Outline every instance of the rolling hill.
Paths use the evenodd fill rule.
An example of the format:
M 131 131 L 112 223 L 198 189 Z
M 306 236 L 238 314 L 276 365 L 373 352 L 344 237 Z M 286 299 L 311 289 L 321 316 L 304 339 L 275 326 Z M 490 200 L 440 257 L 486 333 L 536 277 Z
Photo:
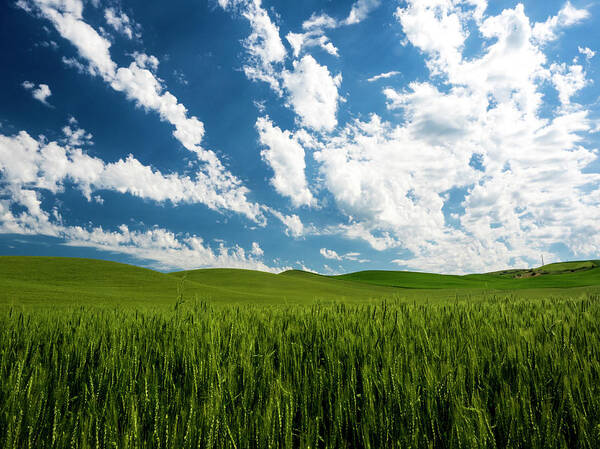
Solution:
M 507 270 L 483 274 L 471 274 L 462 276 L 402 271 L 364 271 L 335 276 L 336 279 L 341 279 L 381 286 L 416 289 L 446 289 L 481 288 L 502 290 L 552 288 L 564 288 L 594 286 L 600 285 L 600 261 L 578 261 L 549 264 L 535 269 L 513 270 Z
M 186 299 L 195 298 L 227 303 L 301 303 L 318 300 L 365 300 L 371 298 L 389 297 L 395 294 L 394 288 L 334 279 L 308 274 L 301 276 L 279 275 L 257 271 L 234 269 L 205 269 L 172 273 L 163 273 L 130 265 L 100 260 L 71 258 L 0 256 L 0 303 L 11 304 L 77 304 L 81 303 L 104 304 L 123 303 L 127 304 L 158 305 L 175 303 L 180 291 Z
M 154 306 L 174 304 L 179 294 L 185 299 L 197 298 L 219 303 L 293 304 L 310 303 L 317 301 L 338 301 L 361 302 L 371 299 L 402 297 L 410 300 L 423 299 L 436 300 L 517 290 L 528 296 L 553 294 L 569 289 L 600 287 L 600 261 L 564 262 L 526 270 L 506 270 L 498 272 L 460 276 L 400 271 L 364 271 L 336 276 L 326 276 L 295 270 L 276 274 L 240 269 L 204 269 L 165 273 L 130 265 L 101 260 L 72 258 L 0 256 L 0 304 L 16 304 L 25 305 L 90 304 L 105 305 L 124 304 Z

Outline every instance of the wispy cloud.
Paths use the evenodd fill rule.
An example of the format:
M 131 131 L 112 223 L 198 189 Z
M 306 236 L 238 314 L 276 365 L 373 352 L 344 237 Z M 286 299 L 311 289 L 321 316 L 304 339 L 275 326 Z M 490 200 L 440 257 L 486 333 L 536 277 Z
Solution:
M 381 73 L 377 75 L 371 77 L 366 80 L 369 82 L 373 82 L 377 81 L 381 79 L 387 79 L 398 75 L 402 72 L 396 71 L 391 71 L 389 72 Z

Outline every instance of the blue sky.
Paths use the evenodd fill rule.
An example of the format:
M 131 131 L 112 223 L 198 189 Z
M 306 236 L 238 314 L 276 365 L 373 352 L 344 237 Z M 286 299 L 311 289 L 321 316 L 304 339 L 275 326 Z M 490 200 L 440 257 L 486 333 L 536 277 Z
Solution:
M 237 267 L 276 271 L 297 267 L 327 274 L 370 269 L 401 269 L 453 273 L 480 272 L 567 259 L 600 258 L 600 109 L 598 17 L 600 6 L 586 1 L 515 2 L 475 0 L 380 1 L 374 0 L 281 2 L 254 0 L 227 0 L 154 2 L 83 0 L 18 0 L 0 4 L 0 43 L 3 60 L 0 72 L 0 254 L 49 255 L 105 258 L 166 270 L 212 267 Z

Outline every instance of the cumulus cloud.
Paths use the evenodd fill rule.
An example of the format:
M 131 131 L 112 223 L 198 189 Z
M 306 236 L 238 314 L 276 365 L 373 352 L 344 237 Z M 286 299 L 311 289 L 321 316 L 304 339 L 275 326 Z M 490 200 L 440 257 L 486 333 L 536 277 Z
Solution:
M 542 253 L 549 259 L 553 245 L 562 244 L 576 257 L 592 257 L 600 251 L 600 175 L 586 168 L 598 159 L 598 151 L 590 148 L 586 135 L 599 129 L 577 93 L 590 82 L 581 64 L 554 60 L 545 47 L 568 28 L 586 19 L 590 13 L 569 3 L 545 21 L 533 24 L 522 4 L 486 16 L 486 1 L 409 0 L 396 9 L 395 16 L 404 33 L 403 42 L 421 51 L 431 78 L 407 83 L 403 88 L 382 90 L 391 122 L 376 114 L 361 115 L 338 127 L 339 91 L 341 80 L 304 51 L 315 47 L 338 54 L 324 31 L 361 20 L 377 2 L 356 1 L 346 19 L 337 20 L 325 14 L 312 15 L 302 26 L 302 32 L 286 34 L 293 52 L 288 55 L 279 35 L 279 29 L 258 0 L 218 0 L 221 7 L 238 12 L 250 22 L 251 34 L 243 43 L 248 54 L 243 67 L 248 79 L 266 81 L 296 114 L 297 125 L 304 128 L 294 132 L 284 130 L 262 114 L 256 123 L 264 161 L 273 169 L 272 185 L 295 206 L 316 204 L 315 193 L 326 189 L 348 222 L 328 225 L 317 233 L 363 240 L 379 251 L 402 250 L 391 262 L 412 269 L 455 272 L 480 271 L 531 264 Z M 132 157 L 112 163 L 89 157 L 68 140 L 62 146 L 32 139 L 28 135 L 3 136 L 31 147 L 17 162 L 5 154 L 3 180 L 8 180 L 4 198 L 14 198 L 32 217 L 41 216 L 37 199 L 40 189 L 59 190 L 67 179 L 89 196 L 100 189 L 112 189 L 159 201 L 195 201 L 257 217 L 266 212 L 281 221 L 288 235 L 298 237 L 316 233 L 312 224 L 303 224 L 301 218 L 247 202 L 242 184 L 224 169 L 215 154 L 201 147 L 204 127 L 157 79 L 158 59 L 137 53 L 128 67 L 118 67 L 110 57 L 110 43 L 83 21 L 78 0 L 36 0 L 37 7 L 78 50 L 80 63 L 143 109 L 154 112 L 174 126 L 174 135 L 184 147 L 198 154 L 207 167 L 195 178 L 157 172 Z M 305 149 L 310 149 L 318 168 L 318 191 L 306 180 Z M 481 37 L 481 47 L 465 56 L 465 44 L 471 32 Z M 323 247 L 321 252 L 345 260 L 360 259 L 357 253 L 341 254 Z M 123 185 L 122 173 L 135 173 L 143 182 Z M 555 89 L 561 104 L 547 103 L 546 89 Z M 370 83 L 393 76 L 398 72 L 387 72 L 369 78 Z M 56 222 L 39 218 L 37 228 L 52 227 Z M 589 60 L 595 52 L 582 46 L 578 51 Z M 17 214 L 1 200 L 3 214 Z M 259 253 L 253 246 L 245 255 Z M 222 192 L 234 192 L 231 201 Z M 145 184 L 158 185 L 156 192 Z
M 532 33 L 535 39 L 542 43 L 557 39 L 559 31 L 563 28 L 575 25 L 588 18 L 590 14 L 587 9 L 576 9 L 568 0 L 556 16 L 549 17 L 545 22 L 536 23 L 533 28 Z
M 264 221 L 259 206 L 248 201 L 246 197 L 248 192 L 239 179 L 226 169 L 213 151 L 202 147 L 201 142 L 205 132 L 203 123 L 197 117 L 189 115 L 187 109 L 175 96 L 165 89 L 161 80 L 153 74 L 159 63 L 155 57 L 139 53 L 132 54 L 134 59 L 128 67 L 118 67 L 111 57 L 110 52 L 111 43 L 83 20 L 83 3 L 79 0 L 31 0 L 29 4 L 52 23 L 61 36 L 72 43 L 77 49 L 80 57 L 86 62 L 89 73 L 99 76 L 115 90 L 124 93 L 126 97 L 145 110 L 157 112 L 161 119 L 169 123 L 174 127 L 173 136 L 188 150 L 196 154 L 199 160 L 204 164 L 197 175 L 196 183 L 205 182 L 205 193 L 201 197 L 206 199 L 209 206 L 219 203 L 258 222 Z M 258 12 L 255 18 L 258 24 L 265 18 Z M 225 201 L 217 201 L 213 198 L 221 196 L 228 197 Z M 262 41 L 259 32 L 252 40 L 258 42 Z M 272 50 L 265 50 L 265 54 L 271 54 Z
M 587 47 L 578 47 L 578 52 L 583 55 L 588 61 L 592 59 L 595 56 L 596 52 Z
M 135 51 L 132 55 L 134 59 L 136 64 L 140 68 L 149 70 L 155 73 L 158 68 L 159 64 L 159 60 L 155 56 Z
M 282 222 L 286 228 L 285 233 L 290 236 L 295 237 L 302 237 L 305 233 L 305 228 L 301 220 L 298 215 L 294 214 L 290 215 L 286 215 L 278 211 L 267 206 L 263 206 L 264 210 L 270 213 Z
M 564 63 L 560 64 L 555 64 L 550 65 L 550 71 L 552 74 L 552 82 L 558 92 L 560 101 L 564 105 L 569 105 L 571 102 L 571 97 L 586 86 L 589 82 L 581 65 L 575 64 L 568 66 Z
M 80 56 L 89 64 L 88 69 L 91 74 L 101 76 L 106 79 L 111 79 L 116 70 L 116 64 L 111 58 L 109 49 L 112 44 L 82 19 L 83 5 L 80 0 L 63 1 L 59 0 L 31 0 L 30 4 L 38 9 L 42 16 L 49 20 L 63 38 L 71 42 L 77 49 Z
M 16 190 L 31 189 L 44 189 L 54 193 L 63 191 L 65 181 L 70 181 L 90 201 L 93 192 L 101 190 L 111 190 L 159 202 L 169 201 L 173 204 L 186 203 L 201 203 L 215 210 L 225 209 L 234 210 L 254 217 L 260 212 L 253 210 L 239 209 L 239 205 L 244 203 L 236 195 L 235 191 L 220 192 L 207 176 L 199 172 L 195 179 L 188 176 L 181 176 L 173 173 L 165 174 L 141 163 L 131 155 L 114 162 L 106 162 L 98 158 L 87 155 L 82 149 L 71 146 L 73 135 L 71 127 L 66 127 L 67 145 L 62 146 L 55 142 L 47 142 L 33 139 L 25 130 L 13 136 L 0 135 L 0 171 L 3 181 L 7 183 L 13 194 Z
M 262 7 L 261 0 L 219 0 L 219 5 L 224 9 L 240 9 L 243 17 L 249 21 L 252 31 L 250 35 L 243 42 L 248 54 L 248 62 L 242 67 L 248 79 L 266 82 L 274 91 L 281 93 L 280 83 L 278 75 L 280 66 L 284 61 L 287 53 L 279 34 L 279 27 L 271 20 L 267 11 Z
M 381 4 L 381 0 L 358 0 L 353 3 L 350 11 L 347 17 L 342 20 L 337 20 L 324 13 L 313 13 L 310 18 L 303 22 L 302 28 L 306 30 L 321 30 L 329 28 L 335 28 L 346 25 L 353 25 L 361 22 L 366 19 L 371 11 L 375 9 Z
M 84 129 L 79 127 L 77 120 L 73 117 L 70 117 L 68 125 L 62 128 L 63 133 L 66 137 L 62 141 L 72 147 L 78 147 L 86 145 L 93 145 L 93 135 Z
M 253 256 L 260 257 L 264 255 L 264 252 L 260 246 L 257 242 L 252 242 L 252 246 L 251 253 Z
M 98 227 L 67 226 L 57 210 L 47 211 L 42 208 L 43 192 L 56 193 L 63 191 L 67 182 L 80 190 L 89 201 L 105 202 L 95 191 L 110 190 L 159 202 L 182 203 L 203 203 L 214 209 L 229 208 L 228 202 L 237 203 L 237 199 L 214 193 L 207 185 L 206 179 L 193 179 L 175 174 L 164 174 L 141 163 L 132 156 L 111 163 L 88 155 L 79 148 L 72 147 L 73 139 L 79 140 L 87 137 L 78 132 L 76 120 L 72 118 L 65 130 L 65 145 L 34 138 L 24 131 L 12 136 L 0 134 L 0 178 L 2 182 L 0 189 L 0 233 L 41 234 L 63 239 L 67 245 L 92 247 L 101 250 L 128 254 L 139 259 L 150 261 L 150 266 L 162 269 L 187 269 L 205 267 L 235 267 L 277 272 L 287 268 L 271 268 L 261 260 L 264 253 L 257 242 L 253 242 L 249 252 L 238 245 L 227 247 L 222 243 L 216 248 L 212 248 L 196 235 L 177 235 L 167 229 L 153 228 L 142 230 L 131 230 L 125 225 L 111 231 Z M 264 208 L 285 224 L 290 235 L 301 236 L 304 226 L 297 215 L 287 216 L 273 209 Z
M 267 11 L 262 8 L 260 0 L 220 0 L 219 5 L 226 10 L 238 10 L 250 23 L 252 33 L 244 42 L 248 57 L 248 62 L 244 67 L 245 75 L 252 80 L 266 81 L 276 93 L 283 97 L 284 91 L 288 94 L 286 100 L 296 113 L 304 126 L 323 131 L 331 131 L 337 125 L 338 90 L 342 79 L 341 74 L 334 76 L 330 74 L 328 68 L 317 63 L 313 56 L 305 55 L 299 60 L 293 61 L 293 71 L 283 68 L 287 53 L 279 35 L 279 29 L 271 20 Z M 299 57 L 303 48 L 317 46 L 334 56 L 338 56 L 338 50 L 322 32 L 322 27 L 328 25 L 326 15 L 319 18 L 313 17 L 312 24 L 305 24 L 308 30 L 304 33 L 288 33 L 287 39 L 292 47 L 294 56 Z
M 314 153 L 326 188 L 331 192 L 339 208 L 352 219 L 350 223 L 331 227 L 326 231 L 368 241 L 376 250 L 403 248 L 407 256 L 393 260 L 399 265 L 413 269 L 439 271 L 440 266 L 451 272 L 481 271 L 509 266 L 526 266 L 556 243 L 564 244 L 579 257 L 591 257 L 600 250 L 597 224 L 600 220 L 600 175 L 583 170 L 597 158 L 597 153 L 583 146 L 583 134 L 593 131 L 588 111 L 573 104 L 573 95 L 588 82 L 580 65 L 549 64 L 522 4 L 490 17 L 441 0 L 428 2 L 410 1 L 395 12 L 409 43 L 423 51 L 433 79 L 427 82 L 411 82 L 404 90 L 384 89 L 388 109 L 401 112 L 403 120 L 399 125 L 384 121 L 374 113 L 369 119 L 350 122 L 336 135 L 328 137 Z M 486 40 L 479 56 L 463 59 L 464 42 L 468 34 L 465 21 L 473 20 Z M 542 117 L 540 110 L 544 100 L 540 87 L 548 81 L 557 89 L 562 105 L 550 119 Z M 576 23 L 586 16 L 567 5 L 551 23 L 553 30 Z M 451 222 L 444 210 L 451 204 L 460 207 Z M 435 84 L 436 76 L 447 82 L 443 91 Z M 481 163 L 472 165 L 475 155 Z M 451 191 L 459 198 L 449 199 Z
M 309 30 L 331 28 L 335 28 L 338 26 L 338 22 L 333 18 L 326 14 L 317 14 L 313 13 L 309 19 L 303 22 L 302 27 L 305 30 Z
M 365 19 L 371 11 L 380 5 L 380 0 L 357 0 L 353 5 L 350 12 L 348 16 L 343 23 L 347 25 L 357 24 Z
M 155 227 L 144 230 L 133 230 L 124 224 L 113 230 L 108 230 L 99 226 L 88 228 L 64 225 L 60 216 L 55 212 L 51 214 L 41 209 L 39 196 L 32 190 L 22 190 L 19 197 L 14 196 L 27 210 L 19 214 L 13 213 L 5 200 L 0 201 L 0 233 L 37 234 L 52 236 L 63 240 L 65 245 L 94 248 L 98 250 L 126 254 L 141 260 L 143 264 L 158 269 L 166 270 L 226 267 L 252 269 L 277 273 L 290 267 L 274 268 L 266 265 L 261 259 L 263 255 L 259 246 L 254 242 L 249 252 L 238 245 L 227 247 L 223 242 L 213 248 L 197 235 L 178 235 L 166 229 Z
M 282 73 L 283 85 L 289 95 L 289 103 L 299 117 L 302 125 L 317 131 L 332 131 L 337 124 L 337 114 L 339 97 L 338 90 L 342 79 L 341 74 L 332 77 L 327 67 L 320 65 L 311 55 L 307 55 L 293 63 L 293 71 L 286 70 Z
M 46 143 L 32 138 L 23 131 L 15 136 L 0 135 L 0 174 L 2 181 L 0 188 L 0 233 L 48 235 L 62 239 L 66 245 L 92 247 L 100 250 L 127 254 L 147 262 L 150 266 L 161 269 L 188 269 L 206 267 L 235 267 L 277 272 L 285 268 L 275 269 L 266 265 L 261 259 L 264 254 L 258 243 L 254 242 L 249 252 L 238 245 L 227 247 L 222 243 L 213 248 L 196 235 L 177 235 L 169 230 L 155 227 L 144 230 L 132 230 L 123 224 L 115 230 L 106 230 L 99 226 L 93 227 L 70 226 L 65 224 L 58 210 L 47 211 L 42 208 L 43 191 L 55 193 L 62 190 L 67 180 L 79 188 L 88 199 L 103 203 L 102 198 L 91 193 L 97 190 L 112 190 L 158 201 L 185 202 L 196 202 L 198 195 L 207 195 L 203 182 L 197 183 L 190 179 L 172 174 L 164 175 L 142 164 L 131 156 L 113 163 L 106 163 L 68 145 L 63 147 L 55 142 Z M 224 201 L 219 197 L 213 197 L 213 201 Z
M 334 46 L 327 36 L 321 34 L 320 30 L 315 31 L 311 31 L 304 33 L 295 33 L 291 32 L 286 35 L 286 38 L 293 50 L 294 57 L 298 57 L 303 49 L 317 46 L 333 56 L 339 57 L 338 48 Z
M 77 226 L 61 228 L 58 236 L 66 239 L 68 246 L 88 246 L 101 250 L 127 254 L 142 260 L 148 260 L 153 268 L 168 270 L 178 269 L 217 268 L 221 267 L 250 269 L 278 273 L 289 267 L 275 268 L 268 266 L 260 259 L 263 255 L 258 244 L 254 242 L 250 251 L 246 250 L 238 245 L 228 247 L 222 242 L 215 248 L 211 248 L 201 237 L 194 235 L 187 235 L 179 236 L 170 231 L 160 228 L 152 228 L 145 231 L 130 230 L 126 225 L 121 225 L 118 230 L 108 231 L 99 227 L 88 229 Z
M 408 1 L 405 8 L 398 8 L 395 14 L 402 27 L 407 38 L 414 46 L 434 56 L 428 63 L 429 67 L 435 73 L 439 72 L 434 68 L 438 65 L 450 65 L 455 64 L 461 59 L 460 51 L 467 36 L 457 11 L 454 10 L 452 4 L 443 0 L 433 0 L 429 2 Z
M 274 174 L 271 183 L 278 193 L 291 199 L 295 207 L 305 205 L 310 206 L 315 204 L 315 199 L 308 187 L 305 172 L 305 153 L 303 147 L 289 131 L 283 131 L 278 127 L 274 126 L 268 116 L 258 118 L 256 125 L 259 134 L 260 144 L 267 148 L 261 151 L 261 155 L 273 170 Z
M 105 19 L 107 24 L 111 26 L 114 30 L 122 34 L 131 40 L 134 36 L 134 29 L 135 25 L 131 19 L 122 11 L 118 11 L 114 8 L 110 7 L 105 9 L 104 14 Z
M 338 57 L 340 53 L 338 49 L 325 34 L 325 30 L 343 26 L 356 24 L 367 18 L 368 14 L 380 4 L 380 0 L 358 0 L 352 6 L 347 18 L 343 20 L 337 20 L 324 13 L 319 14 L 313 13 L 310 18 L 303 22 L 302 27 L 305 33 L 298 33 L 290 32 L 285 36 L 293 50 L 295 58 L 299 57 L 303 49 L 307 49 L 311 47 L 319 47 L 331 55 Z
M 36 87 L 35 83 L 29 81 L 25 81 L 22 83 L 22 87 L 27 90 L 31 91 L 33 98 L 39 101 L 43 104 L 47 106 L 51 106 L 46 99 L 51 96 L 51 90 L 47 84 L 40 84 Z

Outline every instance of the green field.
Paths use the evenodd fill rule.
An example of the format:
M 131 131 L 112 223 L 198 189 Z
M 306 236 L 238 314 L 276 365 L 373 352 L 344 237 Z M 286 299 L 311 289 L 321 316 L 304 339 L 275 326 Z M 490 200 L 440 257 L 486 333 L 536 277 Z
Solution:
M 571 262 L 532 269 L 462 276 L 373 271 L 330 277 L 295 271 L 275 275 L 245 270 L 199 270 L 165 274 L 124 264 L 84 259 L 1 257 L 0 266 L 0 448 L 237 448 L 600 448 L 600 268 L 597 261 Z
M 516 292 L 523 297 L 571 296 L 597 290 L 600 285 L 600 265 L 598 261 L 576 262 L 549 265 L 533 270 L 512 270 L 504 272 L 461 276 L 395 271 L 365 271 L 338 276 L 323 276 L 296 270 L 275 274 L 240 269 L 207 269 L 170 273 L 163 273 L 130 265 L 90 259 L 39 257 L 19 257 L 1 256 L 0 261 L 0 304 L 43 306 L 72 305 L 85 304 L 103 305 L 120 304 L 156 306 L 171 305 L 181 293 L 188 299 L 203 299 L 215 304 L 308 304 L 339 301 L 357 303 L 385 298 L 401 298 L 410 301 L 426 300 L 440 302 L 458 298 L 469 299 L 497 294 L 504 295 Z M 531 271 L 544 273 L 536 276 L 516 277 Z

